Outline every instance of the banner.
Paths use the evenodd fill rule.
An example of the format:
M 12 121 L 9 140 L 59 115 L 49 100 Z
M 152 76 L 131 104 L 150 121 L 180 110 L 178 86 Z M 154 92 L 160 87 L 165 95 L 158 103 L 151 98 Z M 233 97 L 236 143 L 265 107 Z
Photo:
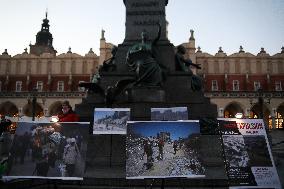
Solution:
M 172 107 L 170 108 L 151 108 L 151 120 L 154 121 L 171 121 L 184 120 L 188 120 L 188 114 L 187 107 Z
M 195 178 L 200 177 L 204 177 L 205 169 L 199 157 L 199 145 L 200 127 L 198 121 L 176 121 L 174 122 L 152 121 L 150 122 L 128 122 L 126 142 L 126 178 L 129 179 L 158 178 L 179 177 Z
M 82 180 L 85 163 L 85 159 L 87 147 L 89 123 L 49 123 L 27 122 L 19 122 L 17 127 L 12 146 L 10 150 L 10 155 L 8 161 L 8 170 L 4 179 L 23 178 L 37 178 Z
M 126 134 L 126 124 L 130 119 L 130 109 L 128 108 L 113 108 L 115 109 L 107 108 L 95 108 L 94 113 L 94 115 L 93 134 Z
M 281 188 L 281 186 L 275 165 L 273 160 L 271 151 L 267 137 L 265 127 L 263 120 L 259 119 L 218 119 L 219 126 L 223 142 L 224 152 L 226 163 L 228 177 L 231 188 L 257 188 L 277 188 Z

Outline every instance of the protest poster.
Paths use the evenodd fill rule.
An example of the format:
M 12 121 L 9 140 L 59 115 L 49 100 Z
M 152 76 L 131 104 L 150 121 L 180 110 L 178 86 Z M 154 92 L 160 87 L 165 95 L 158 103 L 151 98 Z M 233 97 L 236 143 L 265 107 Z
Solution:
M 126 145 L 126 179 L 133 179 L 156 178 L 184 177 L 191 178 L 205 177 L 205 169 L 199 155 L 199 145 L 200 127 L 198 121 L 150 121 L 148 122 L 128 122 L 127 128 Z
M 126 124 L 130 119 L 130 109 L 128 108 L 95 108 L 94 113 L 94 115 L 93 134 L 126 134 Z
M 12 146 L 10 150 L 10 155 L 8 161 L 8 168 L 4 177 L 4 179 L 22 178 L 34 178 L 55 179 L 78 180 L 82 180 L 85 163 L 85 159 L 87 147 L 89 124 L 88 122 L 80 123 L 71 122 L 69 123 L 59 123 L 25 122 L 18 122 L 18 126 L 15 133 Z
M 263 120 L 259 119 L 233 119 L 235 118 L 225 119 L 222 118 L 218 120 L 219 124 L 220 131 L 223 141 L 224 153 L 229 181 L 231 188 L 281 188 L 281 186 L 275 165 L 273 160 L 272 155 L 267 136 L 265 126 Z
M 184 120 L 188 120 L 188 114 L 187 107 L 171 107 L 169 108 L 151 108 L 151 120 L 154 121 L 171 121 Z

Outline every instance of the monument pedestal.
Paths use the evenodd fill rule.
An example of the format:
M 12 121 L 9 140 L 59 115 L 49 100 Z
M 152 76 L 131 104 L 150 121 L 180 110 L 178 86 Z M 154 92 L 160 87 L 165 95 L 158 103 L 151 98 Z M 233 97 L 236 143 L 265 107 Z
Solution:
M 142 88 L 136 87 L 129 90 L 128 98 L 129 102 L 133 103 L 138 102 L 145 102 L 143 103 L 151 102 L 149 103 L 154 102 L 160 103 L 158 102 L 164 103 L 166 99 L 165 96 L 165 91 L 159 87 L 144 87 Z

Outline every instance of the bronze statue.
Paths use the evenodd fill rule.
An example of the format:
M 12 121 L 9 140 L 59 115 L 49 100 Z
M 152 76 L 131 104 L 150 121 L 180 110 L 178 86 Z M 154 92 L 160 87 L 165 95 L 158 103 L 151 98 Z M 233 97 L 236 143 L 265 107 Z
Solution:
M 175 56 L 175 65 L 176 71 L 181 71 L 188 72 L 192 75 L 191 78 L 191 87 L 193 91 L 201 91 L 202 89 L 202 79 L 198 76 L 193 74 L 192 69 L 191 71 L 190 66 L 193 66 L 198 69 L 201 69 L 200 65 L 192 63 L 191 59 L 186 59 L 185 60 L 184 55 L 186 51 L 185 47 L 181 45 L 180 44 L 177 48 L 177 52 Z
M 99 73 L 103 72 L 114 71 L 116 70 L 115 56 L 118 49 L 118 47 L 117 46 L 113 46 L 111 51 L 112 57 L 104 61 L 102 65 L 101 65 L 99 69 Z
M 143 31 L 141 34 L 141 42 L 134 45 L 129 49 L 127 54 L 126 61 L 131 71 L 135 71 L 136 73 L 136 81 L 134 85 L 141 86 L 161 86 L 162 83 L 164 78 L 163 77 L 163 72 L 159 63 L 156 56 L 155 47 L 157 42 L 160 38 L 161 32 L 161 25 L 159 24 L 158 34 L 156 38 L 150 43 L 146 40 L 148 40 L 147 32 Z
M 91 81 L 91 83 L 99 83 L 101 78 L 99 72 L 97 72 L 99 71 L 95 72 Z
M 201 67 L 197 64 L 192 63 L 191 59 L 186 59 L 185 60 L 184 55 L 186 51 L 185 47 L 181 45 L 180 44 L 177 48 L 177 52 L 175 56 L 175 65 L 176 71 L 183 71 L 192 73 L 191 68 L 190 70 L 190 66 L 193 66 L 197 68 L 197 69 L 201 69 Z

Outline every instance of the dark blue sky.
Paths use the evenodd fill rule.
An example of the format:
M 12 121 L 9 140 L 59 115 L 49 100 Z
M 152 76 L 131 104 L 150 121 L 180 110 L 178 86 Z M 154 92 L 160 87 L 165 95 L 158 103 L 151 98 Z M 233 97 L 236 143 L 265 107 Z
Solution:
M 170 132 L 171 134 L 171 139 L 175 140 L 179 138 L 180 137 L 184 138 L 193 133 L 200 133 L 200 127 L 198 122 L 136 122 L 128 124 L 128 130 L 132 130 L 135 134 L 140 134 L 147 137 L 150 136 L 155 136 L 160 132 Z

